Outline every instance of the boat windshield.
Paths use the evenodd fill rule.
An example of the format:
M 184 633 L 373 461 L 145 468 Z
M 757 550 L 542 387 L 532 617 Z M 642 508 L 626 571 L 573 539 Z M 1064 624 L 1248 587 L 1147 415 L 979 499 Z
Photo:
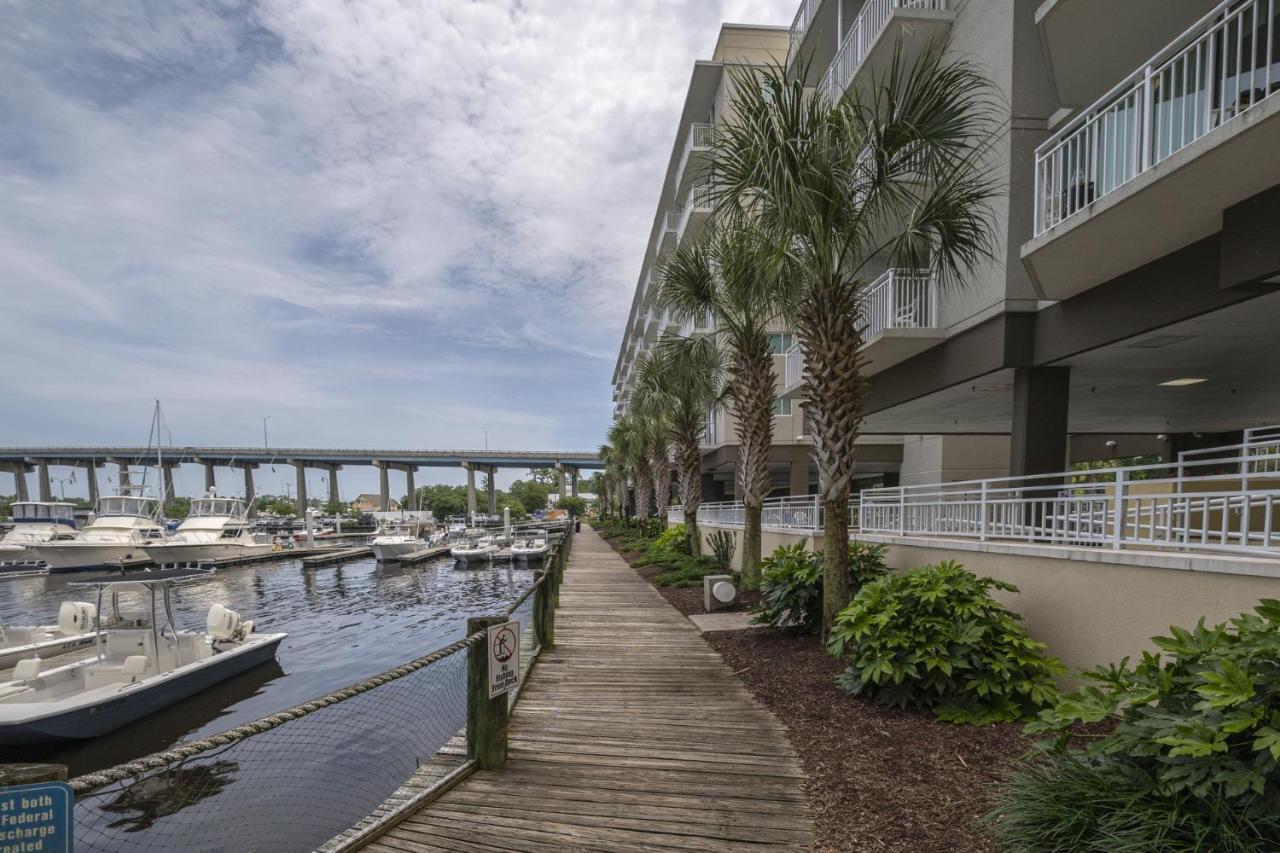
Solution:
M 154 517 L 156 510 L 156 499 L 134 496 L 118 495 L 102 498 L 99 502 L 97 512 L 98 517 L 110 516 L 147 517 Z
M 66 503 L 29 502 L 13 503 L 10 512 L 14 523 L 44 521 L 57 521 L 69 523 L 74 522 L 74 505 Z
M 237 518 L 243 515 L 243 504 L 239 499 L 221 498 L 200 498 L 191 500 L 191 507 L 188 517 L 207 517 L 216 516 Z

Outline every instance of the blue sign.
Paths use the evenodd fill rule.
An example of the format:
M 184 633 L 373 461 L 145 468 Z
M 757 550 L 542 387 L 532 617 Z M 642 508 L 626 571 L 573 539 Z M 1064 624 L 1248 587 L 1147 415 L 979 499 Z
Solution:
M 0 853 L 73 853 L 72 806 L 74 795 L 69 785 L 61 782 L 46 783 L 0 788 Z

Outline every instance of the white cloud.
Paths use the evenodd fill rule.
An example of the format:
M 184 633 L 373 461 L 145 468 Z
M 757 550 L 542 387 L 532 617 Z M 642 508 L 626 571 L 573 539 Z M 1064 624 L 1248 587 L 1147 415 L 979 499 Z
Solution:
M 610 417 L 608 381 L 692 62 L 709 54 L 722 19 L 787 24 L 796 0 L 422 2 L 298 0 L 46 4 L 33 0 L 0 8 L 0 106 L 0 297 L 5 325 L 0 389 L 10 401 L 0 421 L 0 443 L 131 440 L 144 430 L 148 398 L 170 399 L 170 419 L 189 441 L 251 442 L 265 409 L 291 442 L 415 446 L 474 443 L 477 418 L 489 420 L 495 446 L 592 446 Z

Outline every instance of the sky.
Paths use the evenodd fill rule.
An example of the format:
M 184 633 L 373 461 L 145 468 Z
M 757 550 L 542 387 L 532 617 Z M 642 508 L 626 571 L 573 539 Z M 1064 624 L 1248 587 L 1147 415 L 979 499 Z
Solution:
M 265 416 L 272 446 L 483 447 L 518 449 L 590 449 L 599 445 L 611 416 L 611 374 L 693 62 L 710 56 L 721 21 L 789 24 L 798 0 L 284 0 L 195 2 L 0 0 L 0 414 L 0 445 L 145 444 L 154 399 L 161 399 L 175 445 L 260 445 Z M 371 471 L 357 474 L 344 495 L 377 482 Z

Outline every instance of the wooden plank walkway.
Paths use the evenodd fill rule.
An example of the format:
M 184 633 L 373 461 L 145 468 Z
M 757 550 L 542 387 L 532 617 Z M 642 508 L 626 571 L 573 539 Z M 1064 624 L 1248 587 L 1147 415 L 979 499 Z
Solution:
M 584 526 L 570 558 L 556 618 L 557 648 L 540 656 L 512 715 L 508 764 L 501 771 L 478 771 L 365 848 L 383 853 L 419 853 L 423 851 L 644 850 L 740 850 L 767 847 L 805 850 L 812 840 L 802 772 L 781 724 L 749 694 L 688 621 L 627 566 L 595 532 Z

